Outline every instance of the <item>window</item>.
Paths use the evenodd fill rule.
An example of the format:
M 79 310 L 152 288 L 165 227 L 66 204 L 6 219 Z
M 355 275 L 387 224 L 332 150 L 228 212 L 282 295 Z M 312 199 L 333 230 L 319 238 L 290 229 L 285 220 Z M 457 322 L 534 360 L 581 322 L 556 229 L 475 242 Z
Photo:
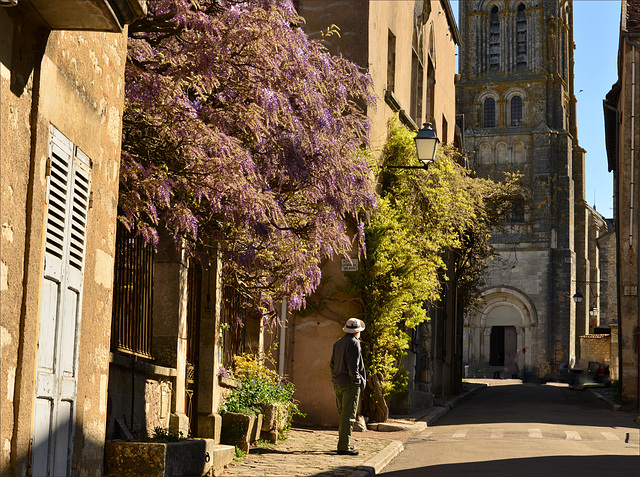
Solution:
M 525 148 L 524 143 L 520 141 L 516 141 L 513 146 L 513 163 L 516 164 L 521 164 L 525 162 Z
M 514 96 L 511 100 L 511 126 L 522 126 L 522 98 L 519 96 Z
M 447 144 L 448 140 L 448 123 L 444 114 L 442 116 L 442 136 L 441 138 L 442 144 Z
M 516 39 L 516 60 L 518 69 L 525 69 L 527 66 L 527 23 L 524 4 L 520 4 L 517 9 L 516 30 L 517 28 Z
M 152 320 L 153 302 L 153 251 L 151 247 L 143 243 L 142 237 L 131 235 L 122 224 L 118 223 L 115 254 L 112 323 L 111 344 L 112 350 L 149 358 L 151 357 Z
M 388 34 L 388 54 L 387 77 L 387 90 L 393 92 L 395 87 L 395 67 L 396 45 L 396 37 L 389 29 Z
M 492 155 L 491 146 L 487 143 L 482 143 L 479 150 L 479 160 L 480 164 L 490 164 L 493 162 L 492 159 Z
M 525 220 L 525 211 L 524 200 L 521 198 L 515 198 L 512 203 L 511 212 L 508 220 L 512 223 L 523 223 Z
M 484 127 L 495 127 L 495 100 L 492 98 L 487 98 L 484 102 L 484 116 L 483 120 Z
M 496 160 L 497 164 L 502 165 L 506 165 L 509 161 L 509 151 L 507 145 L 503 142 L 499 142 L 496 147 Z
M 498 71 L 500 67 L 500 24 L 498 14 L 498 8 L 494 6 L 491 11 L 490 20 L 490 29 L 489 52 L 489 67 L 490 71 Z
M 422 61 L 416 49 L 413 49 L 412 54 L 412 77 L 411 81 L 412 85 L 411 92 L 411 99 L 410 110 L 413 121 L 418 125 L 422 124 L 423 108 L 422 100 L 423 98 L 423 85 L 424 69 Z

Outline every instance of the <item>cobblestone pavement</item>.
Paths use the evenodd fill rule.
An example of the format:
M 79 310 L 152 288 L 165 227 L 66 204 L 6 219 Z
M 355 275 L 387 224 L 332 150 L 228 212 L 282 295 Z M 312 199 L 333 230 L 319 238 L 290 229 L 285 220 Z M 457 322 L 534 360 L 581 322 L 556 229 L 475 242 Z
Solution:
M 343 456 L 336 453 L 338 437 L 337 429 L 326 429 L 294 427 L 287 434 L 287 438 L 274 445 L 255 446 L 239 461 L 234 461 L 219 474 L 223 477 L 362 477 L 376 474 L 403 449 L 403 445 L 416 433 L 433 424 L 436 420 L 468 395 L 487 385 L 480 383 L 463 383 L 464 392 L 448 401 L 444 407 L 433 406 L 414 415 L 391 419 L 364 432 L 353 432 L 352 443 L 359 452 L 359 456 Z
M 347 456 L 337 455 L 335 451 L 338 437 L 337 430 L 293 428 L 288 433 L 287 438 L 274 445 L 265 445 L 261 447 L 252 447 L 249 452 L 240 462 L 234 461 L 222 473 L 222 477 L 276 477 L 299 476 L 328 477 L 348 477 L 360 466 L 380 452 L 393 441 L 406 441 L 412 433 L 406 431 L 386 432 L 367 431 L 363 433 L 353 433 L 352 443 L 359 452 L 359 456 Z

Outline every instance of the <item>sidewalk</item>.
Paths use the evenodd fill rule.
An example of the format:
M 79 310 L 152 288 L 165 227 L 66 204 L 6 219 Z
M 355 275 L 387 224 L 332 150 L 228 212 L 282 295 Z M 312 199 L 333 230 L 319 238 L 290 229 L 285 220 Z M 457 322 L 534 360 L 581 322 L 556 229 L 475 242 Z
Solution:
M 286 439 L 274 445 L 251 448 L 248 454 L 240 462 L 234 461 L 220 474 L 224 477 L 283 477 L 294 476 L 317 477 L 369 477 L 377 474 L 396 456 L 404 449 L 404 443 L 413 435 L 422 431 L 472 393 L 483 387 L 483 385 L 465 383 L 465 391 L 447 402 L 444 406 L 434 406 L 414 415 L 388 421 L 377 425 L 377 429 L 354 433 L 352 437 L 353 444 L 359 452 L 358 457 L 336 455 L 337 429 L 311 429 L 295 427 L 288 432 Z

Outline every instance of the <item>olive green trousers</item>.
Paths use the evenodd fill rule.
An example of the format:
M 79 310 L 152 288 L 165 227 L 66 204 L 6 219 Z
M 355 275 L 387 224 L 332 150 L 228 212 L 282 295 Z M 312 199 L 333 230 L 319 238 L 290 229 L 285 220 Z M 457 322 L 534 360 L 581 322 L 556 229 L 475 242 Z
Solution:
M 338 451 L 344 451 L 349 450 L 351 443 L 351 436 L 354 423 L 355 424 L 360 394 L 360 387 L 352 383 L 346 384 L 334 385 L 334 389 L 336 397 L 336 403 L 340 417 L 339 426 L 339 438 L 337 448 Z

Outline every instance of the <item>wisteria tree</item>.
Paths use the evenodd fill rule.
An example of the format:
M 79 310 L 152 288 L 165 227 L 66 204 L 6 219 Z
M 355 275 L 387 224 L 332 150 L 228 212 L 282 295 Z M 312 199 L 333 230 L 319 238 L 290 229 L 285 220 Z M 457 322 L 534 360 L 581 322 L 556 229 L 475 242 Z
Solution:
M 321 43 L 308 39 L 289 0 L 156 0 L 148 3 L 149 16 L 131 26 L 126 71 L 126 101 L 123 119 L 123 148 L 120 195 L 120 221 L 151 243 L 157 244 L 160 230 L 166 230 L 175 242 L 195 255 L 205 255 L 213 242 L 222 251 L 226 275 L 265 312 L 286 295 L 292 308 L 299 308 L 320 282 L 320 261 L 351 249 L 356 238 L 362 242 L 362 224 L 354 236 L 347 234 L 347 221 L 376 207 L 364 153 L 368 140 L 367 108 L 373 104 L 370 78 L 347 60 L 330 55 Z

